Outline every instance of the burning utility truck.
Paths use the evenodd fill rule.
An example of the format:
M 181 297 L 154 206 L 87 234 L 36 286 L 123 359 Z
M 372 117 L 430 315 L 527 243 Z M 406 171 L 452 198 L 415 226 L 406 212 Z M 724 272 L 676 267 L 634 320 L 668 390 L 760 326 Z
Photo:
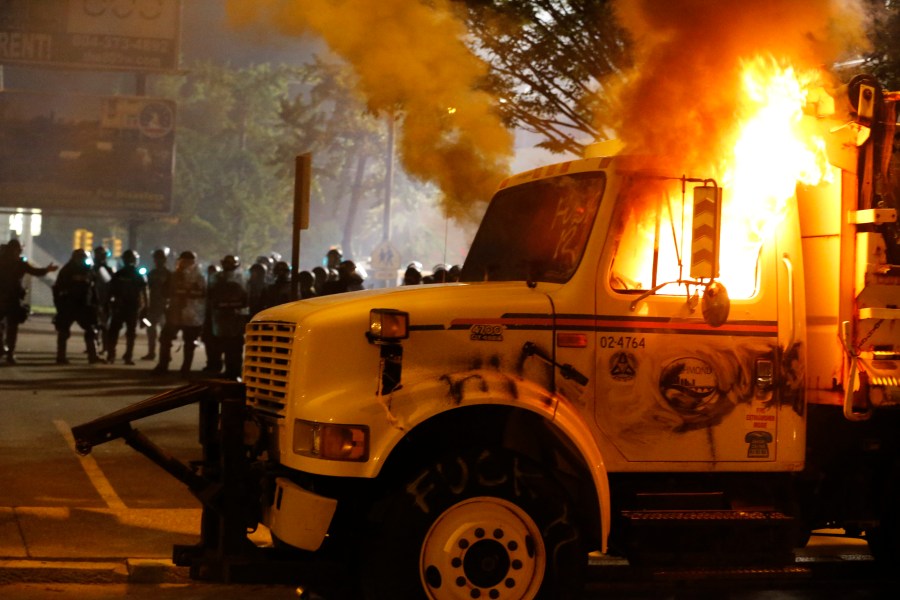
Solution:
M 594 150 L 588 157 L 536 169 L 506 179 L 491 201 L 463 267 L 461 283 L 365 291 L 287 303 L 255 315 L 247 327 L 243 383 L 209 382 L 187 386 L 73 429 L 80 449 L 121 437 L 189 485 L 204 506 L 200 545 L 175 548 L 175 559 L 199 578 L 235 580 L 273 563 L 297 570 L 324 558 L 351 565 L 361 598 L 575 598 L 590 551 L 625 557 L 633 565 L 745 566 L 790 564 L 812 530 L 833 527 L 866 539 L 878 561 L 900 562 L 900 277 L 894 137 L 896 96 L 862 75 L 838 91 L 810 95 L 796 124 L 817 134 L 820 180 L 799 185 L 793 175 L 783 201 L 747 187 L 739 172 L 719 180 L 707 173 L 687 171 L 672 163 Z M 174 460 L 130 426 L 135 419 L 199 400 L 203 459 L 189 466 Z M 245 535 L 262 523 L 271 531 L 272 547 L 252 545 Z M 750 184 L 772 184 L 785 164 L 781 157 L 772 160 L 765 178 L 751 177 Z M 769 137 L 771 155 L 784 148 Z

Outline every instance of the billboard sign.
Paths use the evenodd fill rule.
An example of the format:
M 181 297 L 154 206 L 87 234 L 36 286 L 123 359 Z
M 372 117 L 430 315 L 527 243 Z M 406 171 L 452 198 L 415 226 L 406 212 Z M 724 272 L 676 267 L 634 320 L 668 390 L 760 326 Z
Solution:
M 180 0 L 0 0 L 0 64 L 87 68 L 99 70 L 160 71 L 176 71 L 178 64 L 181 8 Z
M 170 212 L 174 166 L 175 102 L 166 99 L 124 96 L 88 96 L 10 91 L 1 91 L 0 96 L 0 206 L 40 208 L 48 212 L 97 212 L 112 216 Z

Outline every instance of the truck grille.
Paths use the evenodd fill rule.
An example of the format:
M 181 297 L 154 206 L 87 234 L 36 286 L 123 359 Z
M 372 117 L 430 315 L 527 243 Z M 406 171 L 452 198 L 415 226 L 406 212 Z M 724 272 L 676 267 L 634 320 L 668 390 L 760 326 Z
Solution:
M 251 322 L 246 326 L 243 378 L 246 389 L 247 402 L 261 412 L 277 418 L 283 418 L 288 395 L 291 355 L 295 328 L 295 324 L 279 322 Z

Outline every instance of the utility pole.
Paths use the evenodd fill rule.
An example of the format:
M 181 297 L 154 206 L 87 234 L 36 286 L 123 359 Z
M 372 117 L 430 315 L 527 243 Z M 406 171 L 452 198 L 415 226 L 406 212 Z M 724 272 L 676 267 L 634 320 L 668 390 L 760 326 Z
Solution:
M 295 157 L 294 209 L 292 230 L 291 287 L 291 297 L 293 301 L 299 299 L 299 273 L 298 269 L 299 261 L 301 230 L 308 229 L 309 225 L 309 212 L 311 177 L 311 153 L 306 153 Z
M 386 169 L 384 193 L 383 241 L 389 241 L 391 237 L 391 210 L 393 179 L 394 146 L 395 114 L 392 110 L 388 116 Z

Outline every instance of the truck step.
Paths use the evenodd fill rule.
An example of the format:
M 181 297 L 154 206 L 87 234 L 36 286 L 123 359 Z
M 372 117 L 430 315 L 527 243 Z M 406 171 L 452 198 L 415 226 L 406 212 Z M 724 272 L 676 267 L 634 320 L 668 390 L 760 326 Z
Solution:
M 790 565 L 794 562 L 793 550 L 796 524 L 793 518 L 776 511 L 766 510 L 639 510 L 621 512 L 626 554 L 630 564 L 637 566 L 679 566 L 710 567 Z
M 716 492 L 638 492 L 635 496 L 635 509 L 641 511 L 670 511 L 701 510 L 721 510 L 727 507 L 727 503 L 724 492 L 714 491 Z

